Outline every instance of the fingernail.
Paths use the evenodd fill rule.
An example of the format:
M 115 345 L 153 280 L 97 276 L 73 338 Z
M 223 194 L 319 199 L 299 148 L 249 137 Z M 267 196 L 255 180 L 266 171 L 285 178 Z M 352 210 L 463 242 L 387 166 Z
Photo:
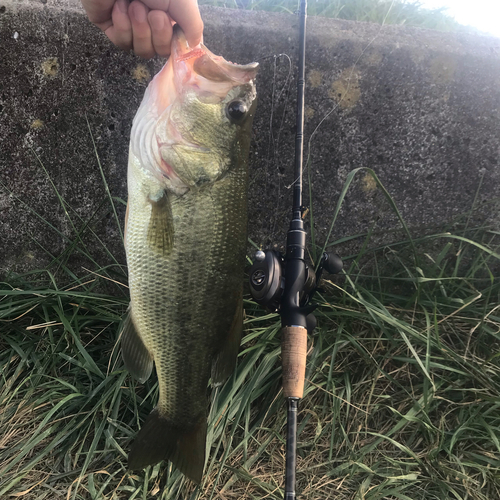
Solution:
M 146 12 L 144 7 L 143 7 L 138 4 L 136 4 L 133 9 L 133 13 L 134 17 L 137 21 L 142 23 L 146 22 L 147 16 Z
M 128 4 L 127 0 L 118 0 L 118 7 L 120 11 L 121 12 L 126 14 L 128 11 Z
M 150 17 L 150 24 L 154 31 L 160 31 L 164 29 L 164 17 L 161 15 L 154 15 Z

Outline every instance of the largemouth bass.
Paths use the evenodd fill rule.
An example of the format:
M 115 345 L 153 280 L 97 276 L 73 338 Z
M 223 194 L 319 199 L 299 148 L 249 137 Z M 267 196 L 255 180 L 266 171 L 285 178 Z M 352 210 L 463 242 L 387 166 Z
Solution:
M 146 420 L 132 446 L 129 456 L 129 469 L 139 469 L 167 459 L 193 481 L 200 483 L 204 469 L 207 425 L 207 388 L 210 377 L 213 385 L 223 382 L 234 370 L 242 328 L 242 290 L 246 243 L 247 209 L 247 162 L 251 128 L 256 102 L 255 78 L 258 64 L 236 65 L 214 55 L 203 45 L 190 49 L 181 30 L 175 27 L 171 57 L 149 85 L 133 123 L 130 145 L 128 172 L 128 197 L 125 244 L 129 276 L 130 308 L 122 334 L 122 353 L 126 368 L 142 383 L 150 376 L 154 363 L 159 383 L 159 399 L 156 407 Z

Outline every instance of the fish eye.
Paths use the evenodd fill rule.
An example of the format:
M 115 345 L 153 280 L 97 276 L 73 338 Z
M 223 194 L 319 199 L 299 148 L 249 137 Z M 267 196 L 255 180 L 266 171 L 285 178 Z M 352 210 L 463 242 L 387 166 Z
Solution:
M 246 105 L 243 101 L 236 100 L 229 103 L 226 109 L 227 116 L 232 122 L 236 122 L 241 120 L 246 114 L 248 110 Z

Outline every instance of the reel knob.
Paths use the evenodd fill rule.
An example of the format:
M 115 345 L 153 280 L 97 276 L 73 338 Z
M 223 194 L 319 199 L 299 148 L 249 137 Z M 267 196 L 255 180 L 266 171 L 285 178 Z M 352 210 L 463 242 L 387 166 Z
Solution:
M 337 254 L 324 252 L 323 257 L 323 267 L 328 273 L 332 274 L 336 274 L 340 272 L 343 268 L 343 262 Z
M 258 250 L 255 255 L 255 261 L 260 262 L 264 261 L 266 256 L 265 252 L 261 250 Z
M 284 287 L 282 275 L 282 259 L 275 251 L 269 250 L 258 251 L 255 257 L 255 260 L 249 271 L 249 282 L 251 295 L 256 302 L 272 310 L 279 310 L 280 300 Z

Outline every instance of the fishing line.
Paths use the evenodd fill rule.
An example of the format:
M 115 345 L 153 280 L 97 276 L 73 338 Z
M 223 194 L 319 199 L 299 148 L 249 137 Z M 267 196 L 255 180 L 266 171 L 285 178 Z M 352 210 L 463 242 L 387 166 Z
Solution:
M 284 108 L 276 141 L 274 141 L 272 122 L 274 115 L 274 105 L 280 100 L 282 95 L 285 91 L 285 88 L 288 91 L 291 82 L 292 70 L 292 62 L 290 57 L 286 54 L 280 54 L 274 57 L 274 63 L 272 99 L 271 113 L 269 125 L 270 136 L 270 140 L 273 144 L 273 160 L 276 156 L 276 152 L 279 142 L 280 135 L 284 125 L 287 109 L 288 96 L 284 103 Z M 281 90 L 277 97 L 275 99 L 275 87 L 277 67 L 276 66 L 277 59 L 283 56 L 287 58 L 289 66 L 288 70 L 288 74 Z
M 277 193 L 272 194 L 275 205 L 275 210 L 278 211 L 281 197 L 281 188 L 287 186 L 282 178 L 288 169 L 285 164 L 288 162 L 286 155 L 279 155 L 280 148 L 289 148 L 287 144 L 281 145 L 282 134 L 288 114 L 290 110 L 288 104 L 290 97 L 290 86 L 293 80 L 293 66 L 291 58 L 288 54 L 284 53 L 265 56 L 256 60 L 260 63 L 272 59 L 272 67 L 273 71 L 271 97 L 270 115 L 268 125 L 267 155 L 262 160 L 264 171 L 263 175 L 265 180 L 266 188 L 270 188 L 273 185 L 268 180 L 275 178 L 274 171 L 277 175 L 277 183 L 276 181 Z M 275 217 L 271 221 L 266 222 L 270 225 L 267 229 L 270 238 L 274 239 L 278 222 Z M 287 63 L 285 74 L 281 71 L 282 67 L 278 64 L 280 59 L 285 59 Z M 278 80 L 284 79 L 282 84 L 278 86 Z M 273 122 L 277 121 L 276 127 Z M 283 102 L 279 102 L 284 98 Z M 278 112 L 282 107 L 282 111 Z
M 388 9 L 385 15 L 378 32 L 372 39 L 363 49 L 361 53 L 356 60 L 350 72 L 347 80 L 348 84 L 339 101 L 328 111 L 326 113 L 315 128 L 311 134 L 308 141 L 308 147 L 306 163 L 304 168 L 310 170 L 311 162 L 311 150 L 312 142 L 316 134 L 322 125 L 335 110 L 337 110 L 343 101 L 345 96 L 348 94 L 352 84 L 352 78 L 359 62 L 369 48 L 380 36 L 385 26 L 390 13 L 396 1 L 392 0 L 391 4 Z M 295 183 L 299 181 L 299 176 L 292 183 L 286 186 L 286 189 L 290 189 Z
M 392 2 L 386 14 L 378 32 L 368 44 L 364 48 L 361 53 L 356 60 L 353 66 L 349 75 L 347 88 L 344 93 L 343 93 L 339 102 L 334 105 L 332 109 L 328 111 L 325 115 L 320 121 L 311 134 L 308 143 L 308 153 L 306 165 L 309 169 L 309 161 L 310 157 L 311 145 L 313 139 L 316 133 L 325 120 L 340 106 L 343 101 L 345 96 L 349 93 L 352 81 L 352 77 L 357 66 L 360 60 L 369 48 L 376 40 L 380 35 L 382 31 L 385 26 L 385 23 L 396 0 L 392 0 Z
M 277 186 L 277 193 L 275 197 L 276 202 L 275 206 L 277 211 L 278 209 L 281 192 L 281 184 L 285 184 L 281 178 L 284 174 L 281 172 L 277 152 L 279 149 L 281 133 L 284 128 L 285 121 L 288 110 L 289 90 L 292 79 L 292 62 L 290 57 L 286 54 L 281 54 L 274 57 L 273 87 L 271 111 L 269 126 L 270 127 L 269 131 L 270 135 L 269 144 L 272 143 L 272 152 L 270 146 L 269 149 L 268 160 L 266 163 L 266 175 L 267 173 L 267 165 L 273 162 L 278 179 Z M 276 66 L 278 58 L 282 56 L 286 57 L 288 62 L 288 73 L 284 83 L 278 95 L 275 100 L 275 87 L 277 68 Z M 274 139 L 273 132 L 273 126 L 274 106 L 280 101 L 281 97 L 286 90 L 286 97 L 283 104 L 283 110 L 280 123 L 278 129 L 276 140 Z M 273 238 L 276 232 L 277 218 L 273 218 L 273 225 L 270 232 L 270 237 Z M 272 154 L 272 161 L 270 158 L 271 152 Z

